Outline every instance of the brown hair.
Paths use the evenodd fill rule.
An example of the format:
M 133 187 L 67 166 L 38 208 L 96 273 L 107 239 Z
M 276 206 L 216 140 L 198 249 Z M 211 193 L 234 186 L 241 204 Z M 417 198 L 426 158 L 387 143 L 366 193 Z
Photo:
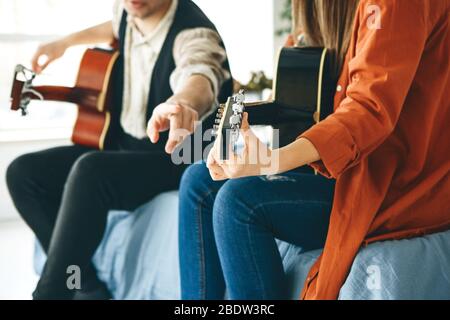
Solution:
M 335 76 L 338 77 L 346 56 L 351 37 L 355 14 L 360 0 L 292 0 L 293 26 L 293 32 L 296 37 L 303 33 L 305 44 L 309 46 L 318 46 L 328 48 L 332 52 L 334 60 L 333 64 L 335 71 Z

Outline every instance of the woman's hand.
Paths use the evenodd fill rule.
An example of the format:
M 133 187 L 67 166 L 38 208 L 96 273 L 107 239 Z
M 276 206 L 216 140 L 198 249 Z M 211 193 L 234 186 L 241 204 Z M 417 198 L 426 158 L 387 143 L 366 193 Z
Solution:
M 64 54 L 68 46 L 62 39 L 57 41 L 51 42 L 46 44 L 40 45 L 36 51 L 31 61 L 33 71 L 37 73 L 41 73 L 50 63 L 59 58 Z M 40 61 L 41 57 L 45 57 L 45 62 Z M 39 63 L 42 62 L 42 64 Z
M 236 154 L 230 150 L 230 160 L 220 160 L 219 156 L 220 152 L 219 145 L 216 143 L 213 147 L 208 157 L 207 163 L 212 179 L 216 181 L 246 177 L 272 174 L 277 171 L 277 162 L 273 154 L 272 150 L 259 140 L 250 128 L 248 121 L 248 114 L 244 113 L 241 131 L 241 133 L 244 139 L 244 148 L 240 154 Z

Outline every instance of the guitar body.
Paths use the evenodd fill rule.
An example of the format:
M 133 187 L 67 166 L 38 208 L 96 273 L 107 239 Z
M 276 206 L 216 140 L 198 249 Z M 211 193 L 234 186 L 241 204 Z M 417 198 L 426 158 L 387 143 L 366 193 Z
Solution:
M 117 61 L 119 54 L 117 51 L 113 51 L 98 49 L 88 49 L 81 60 L 80 67 L 75 86 L 71 88 L 67 87 L 51 86 L 33 86 L 32 81 L 36 75 L 32 74 L 32 78 L 24 81 L 18 78 L 18 74 L 25 72 L 23 67 L 17 66 L 11 96 L 11 110 L 17 110 L 22 109 L 23 114 L 26 114 L 26 107 L 31 100 L 63 101 L 77 104 L 78 108 L 78 115 L 75 124 L 72 136 L 73 143 L 102 150 L 110 144 L 114 133 L 111 127 L 111 113 L 114 109 L 114 82 L 117 75 Z
M 94 147 L 102 150 L 111 142 L 108 138 L 112 137 L 111 126 L 111 113 L 113 110 L 114 81 L 116 76 L 116 64 L 119 54 L 118 52 L 95 49 L 88 49 L 82 59 L 79 72 L 76 83 L 76 87 L 81 88 L 87 88 L 98 92 L 97 98 L 95 104 L 78 104 L 79 111 L 72 136 L 72 141 L 77 144 Z
M 283 48 L 279 54 L 276 70 L 276 75 L 273 86 L 273 101 L 251 103 L 245 104 L 248 113 L 252 124 L 271 125 L 276 125 L 294 122 L 302 122 L 305 127 L 309 127 L 322 120 L 333 112 L 333 102 L 335 86 L 335 82 L 331 76 L 331 65 L 329 53 L 326 49 L 322 48 L 309 47 L 303 48 L 296 47 L 294 48 Z

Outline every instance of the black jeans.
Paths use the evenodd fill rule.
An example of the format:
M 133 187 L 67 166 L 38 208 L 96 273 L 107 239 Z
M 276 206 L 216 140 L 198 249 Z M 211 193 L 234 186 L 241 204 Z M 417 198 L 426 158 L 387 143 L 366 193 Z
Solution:
M 71 299 L 74 293 L 66 287 L 67 276 L 67 267 L 76 265 L 81 269 L 82 290 L 93 290 L 102 284 L 97 278 L 95 269 L 90 261 L 104 234 L 108 211 L 112 209 L 133 210 L 161 192 L 177 189 L 185 166 L 175 166 L 168 155 L 164 153 L 161 146 L 151 146 L 149 141 L 143 141 L 126 138 L 117 150 L 101 152 L 80 146 L 61 147 L 24 155 L 16 159 L 7 169 L 7 184 L 13 200 L 20 214 L 36 235 L 47 254 L 48 258 L 40 280 L 33 295 L 34 299 Z

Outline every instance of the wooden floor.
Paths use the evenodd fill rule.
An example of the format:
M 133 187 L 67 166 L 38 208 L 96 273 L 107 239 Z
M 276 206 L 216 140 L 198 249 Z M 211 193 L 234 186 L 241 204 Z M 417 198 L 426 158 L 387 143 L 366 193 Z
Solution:
M 24 223 L 19 220 L 10 220 L 12 221 L 0 222 L 0 300 L 8 300 L 17 299 L 26 300 L 31 299 L 31 294 L 35 286 L 38 279 L 34 272 L 32 263 L 34 238 L 32 232 Z

